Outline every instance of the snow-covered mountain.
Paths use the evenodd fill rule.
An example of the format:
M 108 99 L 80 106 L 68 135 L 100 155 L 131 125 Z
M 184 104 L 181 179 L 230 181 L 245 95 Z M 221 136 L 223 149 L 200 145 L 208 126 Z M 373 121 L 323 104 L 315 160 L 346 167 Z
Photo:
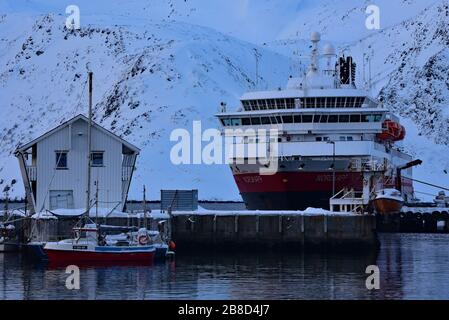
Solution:
M 169 135 L 174 128 L 191 128 L 193 120 L 201 120 L 205 128 L 219 127 L 214 116 L 221 101 L 226 101 L 230 107 L 236 106 L 240 95 L 246 91 L 255 89 L 255 49 L 261 55 L 259 89 L 283 87 L 289 76 L 298 72 L 300 64 L 305 64 L 309 48 L 308 37 L 311 30 L 321 31 L 326 41 L 333 41 L 341 50 L 349 50 L 360 62 L 364 53 L 372 54 L 373 93 L 404 118 L 409 134 L 403 147 L 426 162 L 417 172 L 418 178 L 449 186 L 448 140 L 449 98 L 449 44 L 448 35 L 449 9 L 448 0 L 348 0 L 337 2 L 330 0 L 286 0 L 206 1 L 198 0 L 146 1 L 142 0 L 118 1 L 76 1 L 81 10 L 81 31 L 65 30 L 65 8 L 71 1 L 29 0 L 3 0 L 0 4 L 0 98 L 3 114 L 0 120 L 0 189 L 16 178 L 13 195 L 21 198 L 23 190 L 16 160 L 11 153 L 17 145 L 36 137 L 50 128 L 86 109 L 86 74 L 88 69 L 94 72 L 95 89 L 94 96 L 96 121 L 139 146 L 142 150 L 130 197 L 139 198 L 142 184 L 152 187 L 151 198 L 157 199 L 161 188 L 198 188 L 202 199 L 238 200 L 239 196 L 228 168 L 224 166 L 175 166 L 171 164 Z M 365 29 L 365 8 L 376 3 L 381 9 L 381 31 Z M 419 191 L 436 192 L 418 186 Z

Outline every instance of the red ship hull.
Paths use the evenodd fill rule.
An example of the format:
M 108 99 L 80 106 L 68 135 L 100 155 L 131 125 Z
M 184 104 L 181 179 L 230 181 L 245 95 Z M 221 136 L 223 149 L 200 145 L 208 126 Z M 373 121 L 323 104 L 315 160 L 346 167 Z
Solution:
M 49 261 L 56 264 L 61 263 L 74 262 L 87 263 L 85 262 L 94 263 L 113 263 L 117 262 L 122 263 L 145 263 L 150 264 L 154 261 L 155 251 L 143 252 L 106 252 L 59 250 L 54 250 L 44 249 L 44 251 L 47 256 Z
M 274 175 L 261 175 L 257 173 L 243 174 L 235 174 L 234 177 L 242 197 L 246 205 L 248 210 L 304 210 L 310 207 L 329 209 L 329 201 L 333 194 L 333 172 L 325 171 L 327 172 L 279 172 Z M 345 188 L 359 191 L 363 191 L 363 173 L 359 172 L 335 172 L 335 191 L 336 193 Z M 411 182 L 407 179 L 403 179 L 405 190 L 411 189 Z

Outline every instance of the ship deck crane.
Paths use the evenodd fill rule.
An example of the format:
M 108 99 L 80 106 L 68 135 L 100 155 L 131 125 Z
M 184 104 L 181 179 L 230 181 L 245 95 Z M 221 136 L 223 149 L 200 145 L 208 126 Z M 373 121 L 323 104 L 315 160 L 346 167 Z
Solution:
M 423 162 L 424 161 L 417 159 L 419 160 L 415 160 L 408 163 L 403 166 L 398 167 L 396 170 L 397 170 L 396 179 L 396 189 L 402 193 L 402 171 L 413 167 L 421 165 Z

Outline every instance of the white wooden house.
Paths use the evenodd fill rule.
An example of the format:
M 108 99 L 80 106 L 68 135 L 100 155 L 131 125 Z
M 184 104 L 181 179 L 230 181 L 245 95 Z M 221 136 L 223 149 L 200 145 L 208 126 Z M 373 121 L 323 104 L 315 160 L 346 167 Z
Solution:
M 87 142 L 88 118 L 82 115 L 78 115 L 32 141 L 18 148 L 14 154 L 18 158 L 26 193 L 28 208 L 32 213 L 60 209 L 86 209 L 88 167 L 87 162 Z M 91 193 L 90 197 L 92 206 L 97 200 L 96 195 L 98 191 L 98 207 L 104 208 L 124 210 L 136 160 L 140 150 L 111 132 L 92 122 L 91 131 Z

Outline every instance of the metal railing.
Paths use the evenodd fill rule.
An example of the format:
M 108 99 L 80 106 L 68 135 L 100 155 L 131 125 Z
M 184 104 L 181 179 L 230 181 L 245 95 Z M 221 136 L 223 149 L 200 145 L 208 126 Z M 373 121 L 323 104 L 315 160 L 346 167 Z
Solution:
M 330 206 L 331 212 L 342 212 L 355 213 L 364 214 L 364 208 L 367 203 L 363 196 L 363 192 L 352 189 L 348 190 L 349 189 L 343 189 L 330 199 Z M 335 210 L 337 206 L 338 210 Z

